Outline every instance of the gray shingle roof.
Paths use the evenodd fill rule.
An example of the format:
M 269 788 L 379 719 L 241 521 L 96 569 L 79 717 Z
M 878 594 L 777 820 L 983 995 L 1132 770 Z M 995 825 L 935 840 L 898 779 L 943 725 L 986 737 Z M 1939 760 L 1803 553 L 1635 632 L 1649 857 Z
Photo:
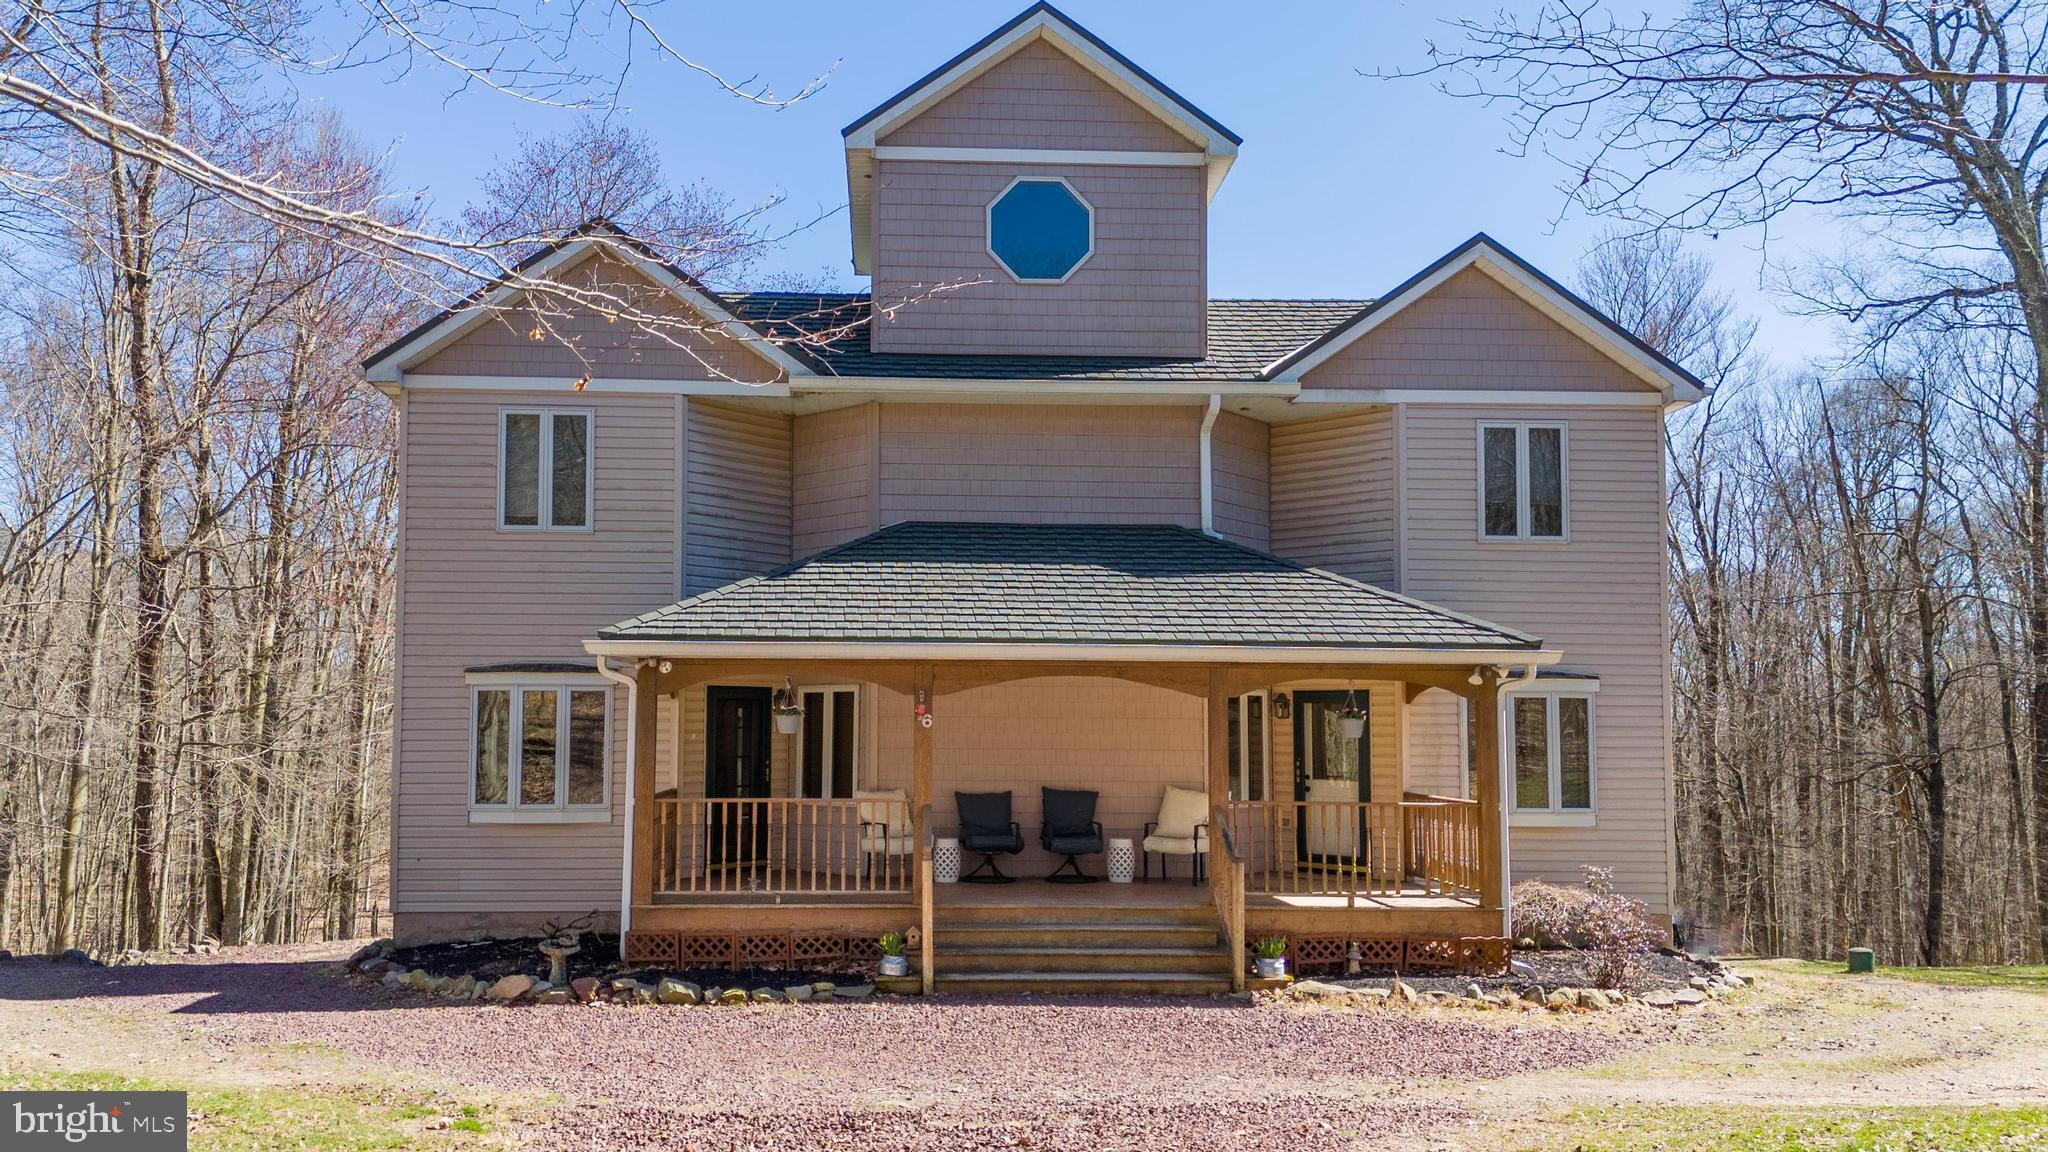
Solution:
M 1307 299 L 1291 300 L 1220 299 L 1208 301 L 1207 355 L 1193 358 L 911 354 L 870 351 L 867 293 L 784 293 L 758 292 L 726 297 L 735 314 L 773 337 L 810 340 L 787 346 L 826 374 L 851 377 L 901 377 L 961 379 L 1257 380 L 1262 369 L 1343 324 L 1371 302 L 1366 300 Z M 944 306 L 940 300 L 916 306 Z
M 757 641 L 1196 645 L 1353 648 L 1538 649 L 1536 638 L 1180 527 L 907 522 L 894 525 L 758 577 L 743 579 L 600 631 L 600 640 Z

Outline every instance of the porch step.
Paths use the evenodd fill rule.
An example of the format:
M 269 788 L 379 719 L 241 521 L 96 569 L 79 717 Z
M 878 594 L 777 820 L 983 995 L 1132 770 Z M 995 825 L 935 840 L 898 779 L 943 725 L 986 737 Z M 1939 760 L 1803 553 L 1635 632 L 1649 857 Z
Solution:
M 1116 925 L 1194 925 L 1215 927 L 1217 912 L 1205 897 L 1199 902 L 1165 904 L 1063 903 L 1055 896 L 1029 900 L 969 904 L 948 901 L 935 908 L 935 919 L 945 927 L 1036 925 L 1056 924 L 1069 925 L 1112 923 Z
M 975 994 L 1023 993 L 1077 995 L 1211 995 L 1231 992 L 1230 977 L 1184 972 L 1119 971 L 1115 972 L 1070 972 L 1020 971 L 950 972 L 939 962 L 934 980 L 935 993 Z
M 1051 922 L 988 924 L 973 922 L 962 923 L 941 919 L 935 926 L 935 947 L 988 948 L 1042 947 L 1049 944 L 1079 947 L 1130 948 L 1191 948 L 1214 947 L 1220 938 L 1217 927 L 1212 923 L 1157 923 Z
M 1059 946 L 1029 945 L 994 947 L 959 947 L 948 943 L 945 935 L 934 936 L 934 970 L 941 974 L 999 973 L 1025 971 L 1048 976 L 1059 974 L 1119 975 L 1131 973 L 1195 973 L 1221 977 L 1227 982 L 1230 970 L 1224 950 L 1212 941 L 1206 946 L 1162 947 Z

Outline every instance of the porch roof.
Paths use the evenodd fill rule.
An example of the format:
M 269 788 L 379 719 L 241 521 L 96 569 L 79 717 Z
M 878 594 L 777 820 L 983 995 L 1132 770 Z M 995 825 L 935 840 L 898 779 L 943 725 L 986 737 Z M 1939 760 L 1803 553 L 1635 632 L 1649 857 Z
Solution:
M 1436 652 L 1450 655 L 1556 659 L 1536 637 L 1188 529 L 1163 525 L 1057 525 L 903 522 L 758 576 L 745 578 L 604 629 L 589 646 L 595 652 L 621 642 L 659 642 L 706 648 L 736 644 L 999 646 L 1032 649 L 1054 659 L 1064 650 L 1111 648 L 1141 660 L 1172 649 L 1313 650 L 1337 655 Z

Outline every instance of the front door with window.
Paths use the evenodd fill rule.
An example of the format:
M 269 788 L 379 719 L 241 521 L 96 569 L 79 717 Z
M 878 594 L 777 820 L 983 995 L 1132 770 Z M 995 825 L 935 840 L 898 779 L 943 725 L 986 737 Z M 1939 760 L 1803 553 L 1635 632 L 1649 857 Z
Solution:
M 1302 861 L 1309 864 L 1344 864 L 1360 857 L 1364 814 L 1357 808 L 1339 808 L 1323 804 L 1370 802 L 1370 725 L 1358 738 L 1345 736 L 1340 717 L 1346 692 L 1306 691 L 1295 694 L 1294 721 L 1295 799 L 1307 802 L 1297 832 L 1297 850 Z M 1369 693 L 1355 692 L 1356 705 L 1369 713 Z
M 714 686 L 707 689 L 707 725 L 705 791 L 707 799 L 767 799 L 770 794 L 770 718 L 771 692 L 768 688 Z M 710 866 L 749 864 L 765 858 L 767 845 L 767 805 L 711 804 L 707 840 Z

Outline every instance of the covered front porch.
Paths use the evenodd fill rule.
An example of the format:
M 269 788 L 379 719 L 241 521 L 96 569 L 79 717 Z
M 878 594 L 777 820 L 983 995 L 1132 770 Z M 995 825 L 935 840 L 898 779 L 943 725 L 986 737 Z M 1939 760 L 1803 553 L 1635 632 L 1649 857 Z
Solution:
M 963 631 L 963 615 L 1020 614 L 1003 576 L 1033 566 L 1035 596 L 1061 605 L 1036 638 L 1001 643 L 842 637 L 714 639 L 688 635 L 692 625 L 730 635 L 735 625 L 710 613 L 776 618 L 822 574 L 837 594 L 878 558 L 852 547 L 625 624 L 591 648 L 609 661 L 630 660 L 634 714 L 628 937 L 736 934 L 873 934 L 914 929 L 926 983 L 947 964 L 946 942 L 1004 920 L 1051 929 L 1079 918 L 1207 924 L 1227 957 L 1261 934 L 1492 937 L 1503 935 L 1503 843 L 1496 725 L 1465 726 L 1462 716 L 1494 716 L 1504 676 L 1556 658 L 1533 640 L 1187 532 L 1117 529 L 1137 553 L 1074 556 L 1075 538 L 1035 539 L 1037 561 L 964 555 L 957 534 L 943 541 L 947 565 L 983 569 L 946 576 L 891 555 L 888 585 L 905 615 Z M 1040 847 L 1042 787 L 1089 794 L 1105 852 L 1080 855 L 1081 871 L 1104 880 L 1120 841 L 1141 848 L 1170 788 L 1199 795 L 1198 855 L 1150 855 L 1136 883 L 1047 884 L 1064 857 Z M 1204 630 L 1203 612 L 1234 616 L 1241 641 L 1080 643 L 1064 637 L 1093 610 L 1133 611 L 1133 598 L 1178 575 L 1191 609 L 1159 627 Z M 960 794 L 1007 793 L 1019 849 L 994 858 L 1008 884 L 941 883 L 934 851 L 960 835 Z M 1260 642 L 1244 607 L 1289 600 L 1298 640 L 1332 640 L 1320 623 L 1380 638 L 1370 644 Z M 1117 594 L 1080 595 L 1063 573 L 1111 568 Z M 940 589 L 966 592 L 967 609 L 934 602 Z M 1376 616 L 1377 634 L 1356 630 L 1364 609 Z M 834 629 L 863 630 L 859 607 Z M 973 872 L 982 858 L 966 850 L 958 871 Z M 1305 580 L 1320 602 L 1300 602 Z

